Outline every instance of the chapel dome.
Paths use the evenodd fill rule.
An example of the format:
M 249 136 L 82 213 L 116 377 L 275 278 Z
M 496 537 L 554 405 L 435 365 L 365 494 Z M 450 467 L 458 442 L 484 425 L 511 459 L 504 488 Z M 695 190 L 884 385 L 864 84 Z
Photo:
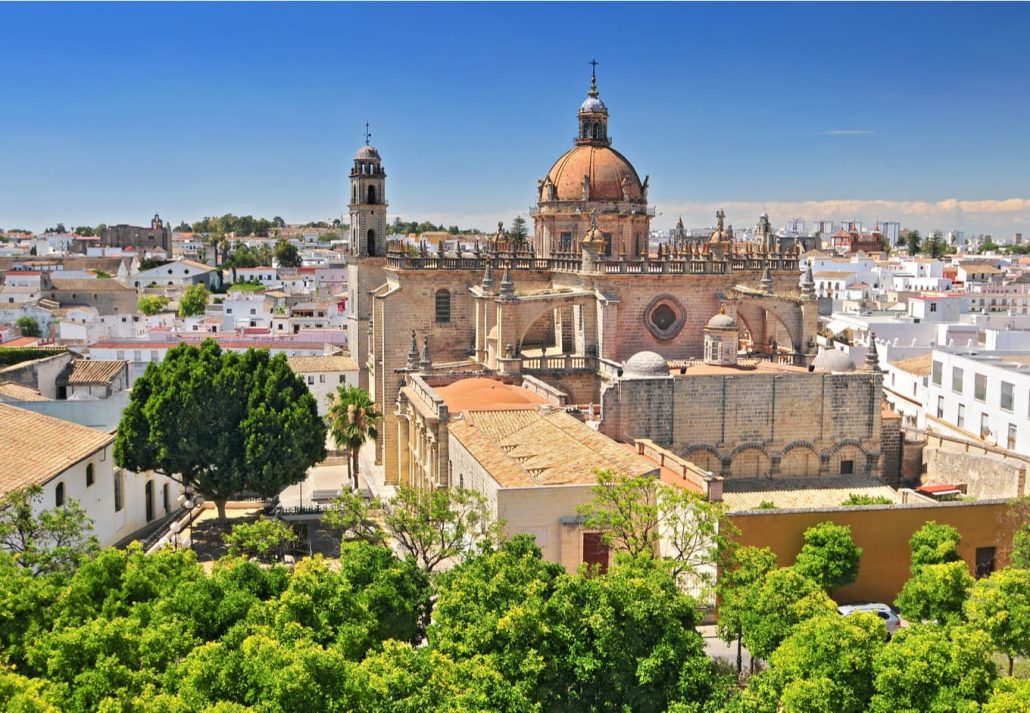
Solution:
M 381 160 L 378 152 L 376 148 L 366 144 L 359 148 L 355 156 L 355 160 Z
M 582 104 L 579 110 L 582 113 L 607 113 L 607 109 L 602 100 L 595 96 L 589 96 Z
M 638 175 L 631 163 L 621 154 L 610 147 L 582 144 L 574 147 L 558 159 L 547 174 L 547 180 L 555 185 L 555 200 L 578 201 L 583 198 L 583 176 L 589 176 L 589 200 L 621 201 L 625 200 L 638 201 L 643 199 L 643 188 Z M 623 190 L 624 179 L 626 188 L 625 197 Z
M 720 312 L 712 317 L 707 324 L 707 329 L 728 330 L 737 330 L 737 325 L 733 318 L 723 312 Z
M 623 365 L 623 376 L 630 378 L 669 376 L 669 370 L 665 358 L 655 352 L 647 351 L 641 351 L 631 356 Z
M 812 365 L 815 370 L 833 372 L 850 372 L 855 370 L 855 365 L 851 357 L 842 351 L 838 350 L 826 350 L 818 354 L 813 361 Z

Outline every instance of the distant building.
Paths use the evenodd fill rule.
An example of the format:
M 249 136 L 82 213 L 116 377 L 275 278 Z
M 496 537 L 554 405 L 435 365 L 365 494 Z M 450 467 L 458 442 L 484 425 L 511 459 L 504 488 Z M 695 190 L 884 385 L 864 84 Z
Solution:
M 901 226 L 900 222 L 894 221 L 877 221 L 876 228 L 887 241 L 888 246 L 894 247 L 898 245 L 900 240 Z
M 141 252 L 145 252 L 160 249 L 167 255 L 172 255 L 172 231 L 170 227 L 164 224 L 159 215 L 155 214 L 149 228 L 124 224 L 106 227 L 100 231 L 100 246 L 125 248 L 130 246 Z M 86 252 L 83 244 L 81 252 Z

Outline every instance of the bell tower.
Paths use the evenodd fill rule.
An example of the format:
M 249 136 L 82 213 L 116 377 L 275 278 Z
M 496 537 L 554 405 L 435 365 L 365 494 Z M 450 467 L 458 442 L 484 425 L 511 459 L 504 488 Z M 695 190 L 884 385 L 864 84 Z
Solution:
M 386 216 L 387 202 L 385 196 L 385 171 L 382 166 L 380 156 L 376 148 L 370 145 L 369 126 L 366 122 L 365 143 L 356 153 L 350 175 L 350 249 L 352 255 L 367 257 L 384 257 L 386 253 Z

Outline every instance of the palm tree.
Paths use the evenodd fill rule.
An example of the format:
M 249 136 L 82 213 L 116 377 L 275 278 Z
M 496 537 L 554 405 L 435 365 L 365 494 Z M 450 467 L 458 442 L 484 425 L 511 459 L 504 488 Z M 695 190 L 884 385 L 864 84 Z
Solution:
M 383 417 L 377 411 L 374 403 L 367 391 L 355 386 L 341 385 L 335 394 L 331 396 L 330 406 L 326 419 L 329 430 L 338 447 L 342 445 L 349 450 L 349 475 L 353 489 L 358 488 L 358 456 L 360 448 L 367 440 L 377 439 L 376 423 Z

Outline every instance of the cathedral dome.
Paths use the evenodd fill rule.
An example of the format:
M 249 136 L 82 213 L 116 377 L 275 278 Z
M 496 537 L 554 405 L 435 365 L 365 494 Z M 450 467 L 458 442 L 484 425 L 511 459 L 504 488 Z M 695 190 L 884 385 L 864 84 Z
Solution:
M 631 163 L 621 154 L 608 146 L 601 146 L 582 144 L 574 147 L 557 160 L 548 173 L 547 180 L 555 186 L 555 200 L 578 201 L 583 199 L 583 176 L 589 177 L 589 200 L 621 201 L 625 200 L 638 201 L 643 199 L 643 188 L 638 175 Z
M 631 378 L 665 377 L 670 375 L 666 359 L 655 352 L 647 351 L 641 351 L 631 356 L 624 364 L 623 377 Z
M 855 365 L 851 357 L 847 354 L 839 350 L 826 350 L 818 354 L 813 361 L 812 365 L 815 370 L 834 372 L 850 372 L 855 370 Z
M 380 160 L 380 156 L 376 148 L 367 144 L 360 147 L 355 156 L 355 160 Z

